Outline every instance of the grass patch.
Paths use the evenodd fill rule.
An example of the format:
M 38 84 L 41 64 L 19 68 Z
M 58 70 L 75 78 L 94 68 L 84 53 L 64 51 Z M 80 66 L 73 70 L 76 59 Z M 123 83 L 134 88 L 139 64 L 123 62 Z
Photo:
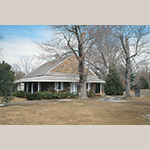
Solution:
M 0 124 L 3 125 L 146 125 L 150 124 L 150 118 L 148 114 L 150 114 L 150 99 L 144 99 L 146 100 L 140 99 L 141 100 L 132 101 L 124 103 L 116 103 L 103 101 L 93 100 L 77 100 L 66 102 L 57 102 L 43 103 L 33 104 L 15 105 L 4 107 L 0 107 Z M 16 98 L 13 100 L 16 101 Z
M 128 98 L 123 98 L 120 100 L 129 100 L 142 101 L 150 101 L 150 97 L 126 97 Z

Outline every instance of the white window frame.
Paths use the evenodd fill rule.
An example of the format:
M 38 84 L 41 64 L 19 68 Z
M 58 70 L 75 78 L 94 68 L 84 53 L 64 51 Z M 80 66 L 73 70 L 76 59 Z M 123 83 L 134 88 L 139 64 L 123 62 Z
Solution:
M 91 88 L 91 84 L 89 83 L 85 83 L 88 84 L 88 90 L 87 88 L 87 84 L 86 86 L 86 90 L 89 92 Z
M 55 89 L 58 93 L 58 91 L 62 91 L 63 89 L 63 82 L 55 82 Z M 61 85 L 61 89 L 58 89 L 58 83 L 62 84 Z
M 75 92 L 73 93 L 77 92 L 77 83 L 70 83 L 70 93 L 72 93 Z

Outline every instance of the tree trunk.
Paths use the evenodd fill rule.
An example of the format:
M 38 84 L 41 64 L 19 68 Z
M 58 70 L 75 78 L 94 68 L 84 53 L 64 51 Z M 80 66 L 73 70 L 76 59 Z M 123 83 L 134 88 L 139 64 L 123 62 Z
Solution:
M 127 53 L 126 64 L 126 69 L 125 76 L 125 80 L 126 90 L 125 97 L 130 97 L 131 96 L 130 91 L 130 60 L 129 53 Z
M 83 49 L 82 44 L 79 44 L 79 64 L 78 68 L 79 74 L 79 78 L 80 92 L 79 99 L 83 100 L 84 99 L 88 99 L 86 92 L 86 75 L 84 71 L 84 62 L 83 53 Z
M 125 97 L 130 97 L 131 96 L 130 91 L 130 52 L 129 43 L 128 39 L 130 39 L 126 36 L 125 35 L 125 39 L 121 36 L 120 38 L 122 46 L 125 56 L 124 55 L 125 59 L 126 70 L 125 75 L 125 82 L 126 90 Z
M 84 99 L 88 99 L 86 92 L 86 81 L 85 81 L 81 83 L 80 84 L 80 92 L 79 99 L 84 100 Z

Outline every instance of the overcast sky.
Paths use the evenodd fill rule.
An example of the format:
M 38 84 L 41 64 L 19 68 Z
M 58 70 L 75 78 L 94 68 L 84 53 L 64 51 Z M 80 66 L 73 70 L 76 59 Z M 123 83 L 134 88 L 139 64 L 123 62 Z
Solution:
M 47 32 L 47 25 L 4 25 L 0 26 L 0 32 L 2 33 L 3 37 L 2 41 L 0 41 L 0 42 L 3 47 L 3 57 L 6 62 L 10 64 L 17 63 L 20 57 L 30 56 L 34 54 L 32 53 L 37 53 L 39 49 L 38 49 L 36 45 L 33 41 L 40 41 L 48 39 L 49 35 L 49 32 Z

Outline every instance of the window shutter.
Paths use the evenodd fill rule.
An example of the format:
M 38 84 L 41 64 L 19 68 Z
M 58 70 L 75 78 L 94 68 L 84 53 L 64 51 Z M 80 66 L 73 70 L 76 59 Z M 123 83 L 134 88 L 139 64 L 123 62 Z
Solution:
M 72 85 L 74 84 L 70 83 L 70 93 L 72 93 L 73 86 Z
M 57 90 L 57 82 L 55 82 L 55 90 Z
M 73 92 L 77 92 L 77 84 L 75 83 L 74 82 L 75 86 L 75 91 Z
M 61 90 L 63 90 L 63 82 L 61 82 Z
M 91 88 L 91 84 L 89 82 L 88 84 L 88 90 L 92 89 Z

